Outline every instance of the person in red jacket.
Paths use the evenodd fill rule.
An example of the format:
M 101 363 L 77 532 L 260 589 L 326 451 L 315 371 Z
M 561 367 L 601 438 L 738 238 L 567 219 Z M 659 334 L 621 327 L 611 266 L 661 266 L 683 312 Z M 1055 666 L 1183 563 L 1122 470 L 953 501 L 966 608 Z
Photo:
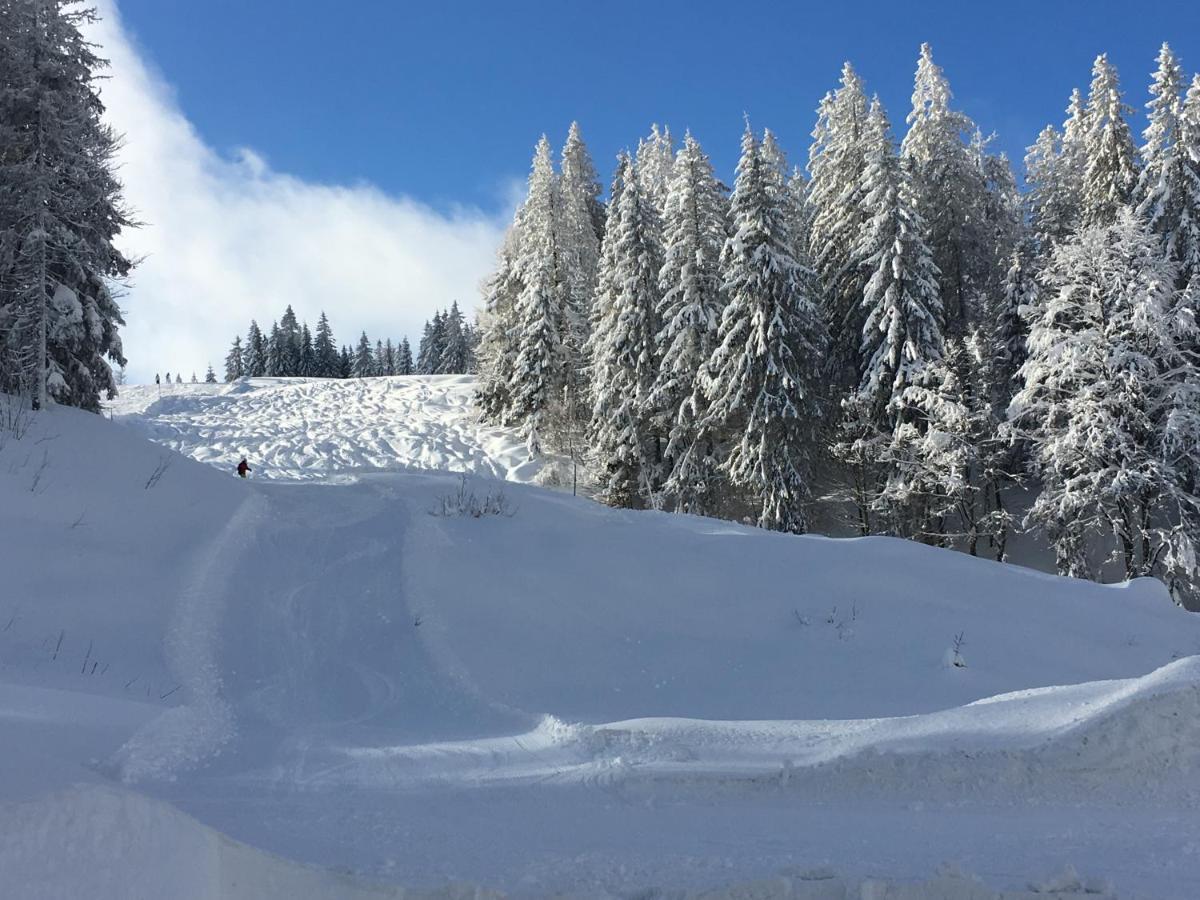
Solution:
M 242 478 L 246 478 L 251 469 L 245 457 L 243 457 L 236 468 L 238 475 Z

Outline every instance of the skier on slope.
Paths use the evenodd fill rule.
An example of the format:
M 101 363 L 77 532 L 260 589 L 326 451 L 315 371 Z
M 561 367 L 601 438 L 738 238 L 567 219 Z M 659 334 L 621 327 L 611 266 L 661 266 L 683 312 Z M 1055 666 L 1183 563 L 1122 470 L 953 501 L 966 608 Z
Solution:
M 236 468 L 237 474 L 244 479 L 251 470 L 245 457 L 243 457 Z

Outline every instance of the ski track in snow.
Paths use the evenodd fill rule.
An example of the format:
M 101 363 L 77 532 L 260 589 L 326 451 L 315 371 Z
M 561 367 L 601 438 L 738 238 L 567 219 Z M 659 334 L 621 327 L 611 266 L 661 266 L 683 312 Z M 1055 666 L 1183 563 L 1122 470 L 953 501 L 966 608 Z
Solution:
M 197 554 L 176 600 L 176 609 L 166 637 L 167 657 L 181 689 L 185 691 L 186 703 L 169 708 L 137 731 L 115 755 L 110 764 L 125 783 L 176 777 L 181 771 L 197 766 L 233 739 L 236 725 L 234 711 L 222 695 L 222 679 L 216 656 L 219 631 L 230 585 L 230 573 L 245 539 L 266 517 L 266 505 L 260 495 L 247 496 L 222 532 Z
M 113 415 L 137 424 L 150 439 L 204 462 L 230 471 L 245 454 L 257 479 L 324 480 L 354 472 L 411 468 L 454 471 L 520 482 L 532 481 L 541 467 L 511 431 L 481 424 L 471 402 L 476 383 L 472 376 L 397 376 L 347 380 L 251 379 L 223 385 L 169 385 L 162 392 L 147 386 L 125 388 L 110 406 Z

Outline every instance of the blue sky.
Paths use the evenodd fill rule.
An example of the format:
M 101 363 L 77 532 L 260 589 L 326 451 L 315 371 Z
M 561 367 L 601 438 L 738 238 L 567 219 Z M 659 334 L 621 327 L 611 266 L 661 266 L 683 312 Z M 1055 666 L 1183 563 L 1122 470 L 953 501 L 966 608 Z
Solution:
M 849 58 L 886 105 L 899 132 L 907 106 L 918 46 L 926 39 L 951 80 L 958 104 L 1018 160 L 1045 121 L 1059 122 L 1071 87 L 1086 88 L 1093 56 L 1106 50 L 1120 69 L 1128 101 L 1140 109 L 1159 43 L 1168 39 L 1190 72 L 1200 67 L 1200 2 L 1157 2 L 1150 12 L 1135 2 L 857 2 L 747 4 L 730 2 L 458 2 L 247 0 L 120 0 L 123 19 L 146 58 L 175 90 L 177 102 L 207 143 L 222 153 L 249 145 L 278 170 L 321 183 L 368 182 L 444 209 L 459 202 L 496 210 L 505 203 L 512 179 L 524 177 L 533 144 L 543 130 L 558 144 L 571 118 L 579 119 L 605 181 L 617 150 L 636 141 L 654 120 L 694 131 L 726 176 L 733 168 L 743 112 L 776 131 L 794 161 L 804 162 L 816 101 L 835 83 L 842 60 Z
M 102 90 L 111 124 L 127 138 L 118 158 L 127 201 L 143 226 L 121 234 L 122 249 L 141 260 L 122 302 L 131 379 L 152 381 L 154 372 L 219 368 L 231 338 L 254 318 L 266 328 L 289 303 L 310 324 L 326 310 L 338 339 L 419 337 L 423 322 L 455 299 L 471 314 L 528 171 L 533 146 L 543 130 L 559 145 L 572 118 L 579 119 L 603 179 L 609 179 L 615 155 L 658 122 L 695 132 L 726 179 L 732 179 L 744 113 L 776 132 L 794 162 L 804 163 L 818 98 L 835 85 L 847 57 L 884 101 L 901 135 L 920 43 L 929 40 L 963 108 L 1018 162 L 1046 121 L 1060 122 L 1072 86 L 1087 87 L 1093 56 L 1106 50 L 1121 71 L 1129 102 L 1141 109 L 1159 45 L 1168 39 L 1190 71 L 1200 67 L 1200 3 L 1161 0 L 1149 15 L 1132 2 L 860 3 L 607 2 L 603 3 L 457 2 L 262 0 L 94 0 L 103 18 L 90 35 L 113 64 Z

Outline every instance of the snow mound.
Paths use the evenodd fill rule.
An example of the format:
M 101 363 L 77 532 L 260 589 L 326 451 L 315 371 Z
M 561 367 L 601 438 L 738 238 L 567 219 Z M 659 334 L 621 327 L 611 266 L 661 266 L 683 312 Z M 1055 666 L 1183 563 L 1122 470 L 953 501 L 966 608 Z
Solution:
M 205 463 L 231 469 L 243 455 L 248 458 L 256 478 L 298 480 L 323 479 L 360 471 L 420 468 L 472 473 L 521 482 L 532 481 L 542 468 L 511 431 L 482 425 L 472 404 L 475 382 L 471 376 L 397 376 L 340 380 L 267 378 L 241 380 L 230 385 L 173 385 L 163 389 L 161 398 L 156 387 L 126 387 L 111 405 L 113 415 L 138 426 L 151 439 Z
M 644 719 L 598 725 L 569 725 L 549 715 L 533 730 L 520 736 L 390 747 L 340 747 L 337 761 L 325 757 L 306 783 L 309 787 L 416 788 L 431 782 L 479 786 L 509 783 L 620 783 L 625 787 L 681 781 L 710 788 L 715 781 L 766 782 L 796 789 L 808 797 L 917 796 L 929 799 L 1001 794 L 1035 786 L 1044 800 L 1052 793 L 1067 799 L 1085 790 L 1092 795 L 1198 794 L 1193 775 L 1200 771 L 1200 656 L 1173 663 L 1141 678 L 1016 693 L 941 712 L 900 718 L 838 721 L 715 721 L 676 719 Z

